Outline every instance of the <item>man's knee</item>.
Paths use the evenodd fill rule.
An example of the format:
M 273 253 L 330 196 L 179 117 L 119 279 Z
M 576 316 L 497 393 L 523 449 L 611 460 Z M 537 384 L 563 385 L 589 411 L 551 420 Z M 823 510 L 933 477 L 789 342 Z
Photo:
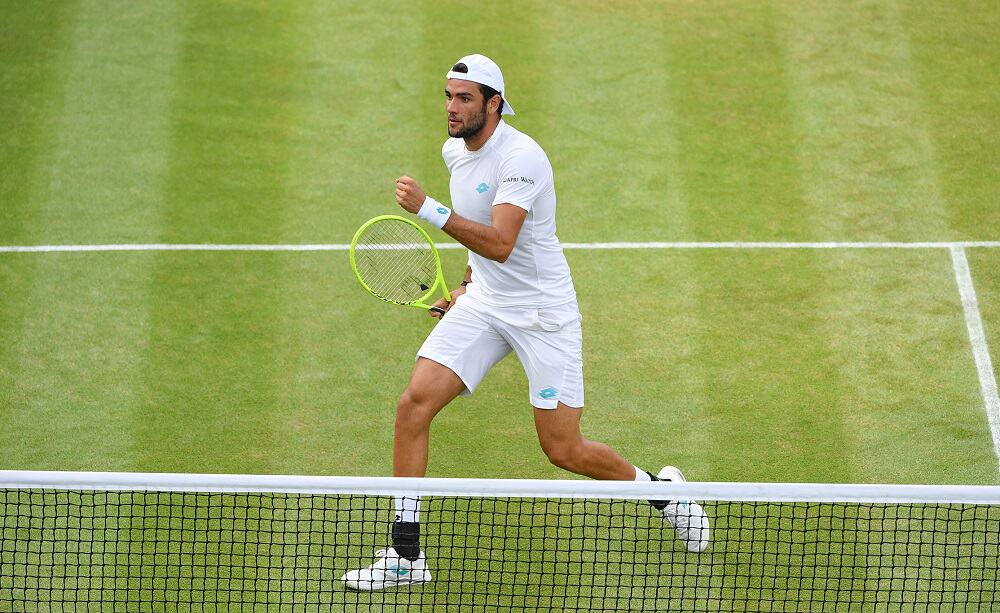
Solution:
M 571 441 L 542 441 L 542 447 L 544 452 L 551 463 L 560 468 L 573 472 L 579 455 L 578 450 L 578 445 Z
M 396 417 L 396 430 L 421 429 L 427 427 L 437 411 L 432 405 L 429 396 L 420 390 L 408 387 L 401 396 L 397 404 Z

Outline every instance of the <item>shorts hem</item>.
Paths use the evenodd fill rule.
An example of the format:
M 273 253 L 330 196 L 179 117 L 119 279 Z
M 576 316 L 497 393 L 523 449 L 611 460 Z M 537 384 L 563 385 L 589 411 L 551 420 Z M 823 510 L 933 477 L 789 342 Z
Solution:
M 425 358 L 447 368 L 452 371 L 455 375 L 459 377 L 462 382 L 465 386 L 465 389 L 459 394 L 462 396 L 471 396 L 476 386 L 474 385 L 470 386 L 466 376 L 464 376 L 454 364 L 447 363 L 446 361 L 433 356 L 418 352 L 416 355 L 417 358 Z
M 538 401 L 532 399 L 530 403 L 533 408 L 541 410 L 554 410 L 558 408 L 558 405 L 561 401 L 566 407 L 577 410 L 581 410 L 585 407 L 583 403 L 576 405 L 565 402 L 558 400 L 550 406 L 538 406 Z M 548 405 L 547 401 L 545 404 Z

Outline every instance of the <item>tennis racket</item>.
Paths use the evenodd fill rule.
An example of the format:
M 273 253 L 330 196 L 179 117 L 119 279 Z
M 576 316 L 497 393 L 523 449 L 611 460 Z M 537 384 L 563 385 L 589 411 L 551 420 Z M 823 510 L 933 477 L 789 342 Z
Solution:
M 438 313 L 443 317 L 445 310 L 427 303 L 439 288 L 446 301 L 451 299 L 442 272 L 439 254 L 431 238 L 421 227 L 411 220 L 395 215 L 382 215 L 365 222 L 355 233 L 349 250 L 351 266 L 362 287 L 380 299 L 390 303 L 421 308 Z

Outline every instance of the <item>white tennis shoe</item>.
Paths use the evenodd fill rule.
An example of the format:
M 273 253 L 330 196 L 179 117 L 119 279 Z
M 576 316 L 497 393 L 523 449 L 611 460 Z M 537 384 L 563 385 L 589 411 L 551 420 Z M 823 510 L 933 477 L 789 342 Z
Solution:
M 696 553 L 703 552 L 708 547 L 710 536 L 710 528 L 709 519 L 703 508 L 695 501 L 671 501 L 661 511 L 664 520 L 668 522 L 674 529 L 679 540 L 683 541 L 687 550 Z M 681 482 L 687 481 L 680 470 L 672 466 L 666 466 L 657 473 L 657 478 L 664 481 Z
M 417 560 L 411 561 L 397 554 L 393 547 L 377 551 L 375 562 L 366 568 L 349 571 L 340 578 L 348 588 L 361 591 L 371 591 L 407 585 L 423 583 L 431 581 L 431 574 L 426 565 L 426 559 L 422 550 Z

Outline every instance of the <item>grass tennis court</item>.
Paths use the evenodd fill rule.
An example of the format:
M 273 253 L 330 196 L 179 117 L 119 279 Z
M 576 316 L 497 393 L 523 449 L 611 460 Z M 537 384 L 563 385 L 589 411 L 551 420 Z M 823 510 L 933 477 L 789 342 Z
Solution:
M 993 483 L 996 462 L 948 257 L 943 251 L 889 250 L 840 252 L 703 250 L 655 252 L 571 251 L 571 265 L 581 290 L 590 391 L 587 429 L 645 464 L 663 463 L 666 454 L 710 480 Z M 361 294 L 336 253 L 253 253 L 5 254 L 4 284 L 25 302 L 7 306 L 25 343 L 7 343 L 5 396 L 11 409 L 3 414 L 8 467 L 39 469 L 378 474 L 387 473 L 395 399 L 407 380 L 413 352 L 432 323 L 405 309 L 391 309 Z M 510 359 L 469 399 L 455 404 L 435 424 L 431 472 L 437 476 L 562 477 L 548 465 L 535 440 L 519 364 Z M 711 280 L 696 288 L 691 275 L 711 269 Z M 48 270 L 43 288 L 26 279 Z M 458 252 L 445 252 L 449 264 L 464 261 Z M 619 296 L 634 296 L 624 313 Z
M 543 145 L 555 169 L 562 242 L 928 242 L 1000 241 L 1000 8 L 988 2 L 518 2 L 477 6 L 453 2 L 190 2 L 0 2 L 0 245 L 207 244 L 343 244 L 372 215 L 397 212 L 391 182 L 405 172 L 444 202 L 449 182 L 438 152 L 445 137 L 443 75 L 455 58 L 478 50 L 498 60 L 518 115 L 509 121 Z M 948 249 L 580 249 L 567 251 L 583 312 L 588 411 L 583 431 L 650 469 L 674 463 L 692 480 L 999 484 L 1000 472 L 952 261 Z M 0 469 L 388 475 L 394 409 L 420 342 L 434 323 L 421 313 L 380 303 L 357 287 L 344 251 L 155 251 L 0 253 Z M 441 413 L 431 434 L 430 476 L 570 478 L 547 462 L 535 439 L 521 365 L 508 357 L 470 398 Z M 1000 344 L 1000 247 L 965 248 L 989 350 L 997 364 Z M 457 283 L 466 263 L 462 251 L 442 251 L 446 276 Z

